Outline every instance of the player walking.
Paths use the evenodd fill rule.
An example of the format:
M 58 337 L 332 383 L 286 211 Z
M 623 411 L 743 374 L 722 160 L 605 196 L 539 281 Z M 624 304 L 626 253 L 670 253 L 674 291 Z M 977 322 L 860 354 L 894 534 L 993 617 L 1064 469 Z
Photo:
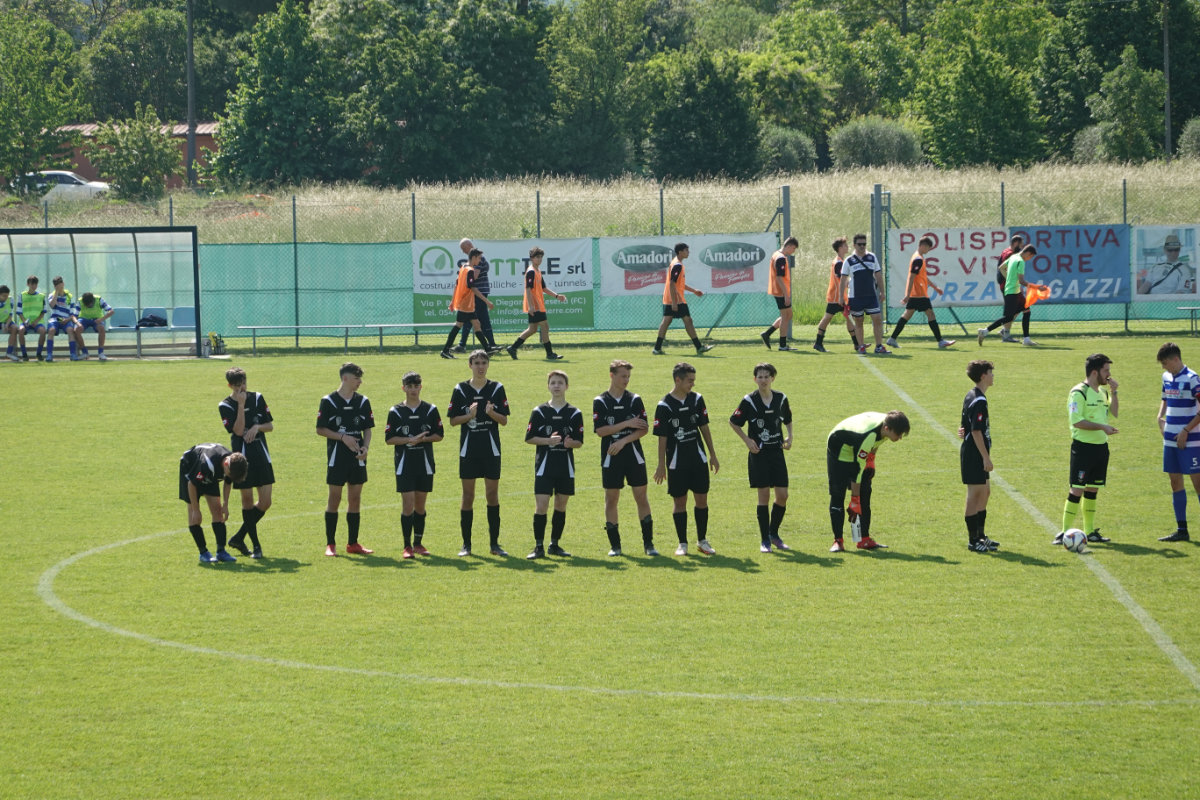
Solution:
M 690 253 L 688 246 L 684 243 L 677 243 L 674 248 L 675 255 L 668 268 L 663 294 L 663 316 L 652 353 L 656 355 L 662 355 L 666 332 L 673 319 L 682 319 L 687 334 L 695 347 L 697 355 L 710 351 L 715 346 L 711 344 L 702 344 L 696 333 L 687 303 L 685 301 L 685 291 L 689 291 L 698 297 L 703 297 L 703 292 L 688 286 L 685 281 L 685 269 L 683 261 Z
M 768 293 L 774 300 L 781 315 L 760 335 L 769 350 L 771 346 L 770 340 L 775 330 L 779 330 L 779 351 L 793 350 L 787 343 L 787 339 L 791 335 L 793 315 L 790 258 L 798 247 L 798 240 L 794 237 L 788 237 L 784 242 L 782 248 L 772 255 L 768 275 Z
M 930 288 L 942 295 L 944 291 L 928 277 L 925 255 L 934 247 L 934 240 L 927 236 L 919 239 L 917 251 L 910 258 L 909 272 L 903 301 L 907 308 L 894 328 L 891 336 L 887 341 L 887 345 L 894 348 L 899 346 L 897 341 L 908 322 L 917 311 L 923 312 L 939 348 L 946 348 L 956 344 L 954 340 L 943 339 L 928 293 Z
M 547 360 L 561 360 L 562 356 L 554 352 L 551 344 L 544 296 L 548 293 L 562 303 L 567 299 L 565 295 L 553 292 L 546 287 L 540 268 L 544 255 L 544 250 L 536 246 L 530 249 L 529 260 L 524 271 L 524 283 L 523 308 L 527 315 L 528 326 L 505 351 L 514 359 L 518 359 L 517 352 L 534 332 L 540 330 L 540 340 L 545 350 Z
M 823 342 L 827 327 L 835 315 L 842 314 L 855 349 L 859 351 L 859 340 L 852 320 L 847 298 L 844 293 L 841 273 L 848 247 L 846 237 L 838 237 L 831 243 L 836 255 L 831 268 L 831 273 L 827 289 L 825 314 L 817 325 L 817 336 L 812 348 L 820 352 L 826 352 Z

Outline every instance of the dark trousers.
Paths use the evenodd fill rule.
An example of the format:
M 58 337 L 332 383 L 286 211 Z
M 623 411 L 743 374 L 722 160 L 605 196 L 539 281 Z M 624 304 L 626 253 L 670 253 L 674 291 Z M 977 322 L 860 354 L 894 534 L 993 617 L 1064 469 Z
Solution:
M 481 330 L 486 340 L 494 341 L 489 311 L 487 305 L 477 299 L 474 312 L 480 323 Z M 461 336 L 460 345 L 465 348 L 473 328 L 469 325 L 464 325 Z

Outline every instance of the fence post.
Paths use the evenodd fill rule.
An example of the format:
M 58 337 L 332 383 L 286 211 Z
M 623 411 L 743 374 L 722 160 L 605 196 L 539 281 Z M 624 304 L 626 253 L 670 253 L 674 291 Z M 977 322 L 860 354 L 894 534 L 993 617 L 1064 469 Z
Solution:
M 665 235 L 664 201 L 664 184 L 660 182 L 659 191 L 659 201 L 660 223 L 660 231 L 659 235 L 661 236 Z
M 790 185 L 784 185 L 782 188 L 782 199 L 781 197 L 783 235 L 781 237 L 781 241 L 791 236 L 790 197 Z
M 49 210 L 48 201 L 43 201 L 44 224 L 44 228 L 49 228 Z
M 173 197 L 169 195 L 168 199 L 169 205 L 169 227 L 174 227 L 173 206 Z
M 885 251 L 883 240 L 882 207 L 882 184 L 874 184 L 871 200 L 871 211 L 870 218 L 872 246 L 877 250 Z
M 1006 206 L 1005 183 L 1001 181 L 1000 188 L 1000 205 L 1001 225 L 1002 229 L 1006 227 Z
M 294 324 L 299 326 L 299 311 L 300 304 L 299 297 L 299 279 L 298 260 L 297 209 L 296 196 L 292 194 L 292 225 L 293 249 L 294 306 Z M 295 335 L 295 347 L 299 349 L 299 327 L 296 328 Z
M 540 188 L 536 192 L 536 234 L 539 239 L 541 238 L 541 216 L 540 193 Z
M 1128 224 L 1127 203 L 1127 179 L 1123 178 L 1122 181 L 1122 198 L 1123 216 L 1122 220 L 1123 224 Z
M 411 240 L 415 241 L 417 237 L 416 203 L 415 196 L 415 192 L 410 192 L 411 206 L 411 212 L 412 234 Z

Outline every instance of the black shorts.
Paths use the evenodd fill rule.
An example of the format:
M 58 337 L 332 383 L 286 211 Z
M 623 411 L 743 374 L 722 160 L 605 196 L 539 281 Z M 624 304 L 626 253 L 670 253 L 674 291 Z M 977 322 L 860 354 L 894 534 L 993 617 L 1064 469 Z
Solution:
M 648 485 L 648 478 L 646 465 L 644 461 L 639 462 L 636 457 L 637 453 L 631 445 L 624 448 L 616 457 L 609 457 L 605 454 L 608 461 L 608 466 L 604 466 L 602 459 L 602 485 L 604 489 L 621 489 L 627 482 L 630 487 L 639 487 Z
M 539 311 L 537 312 L 529 313 L 527 317 L 528 325 L 536 324 L 547 321 L 547 313 L 544 311 Z
M 844 497 L 852 482 L 858 479 L 859 473 L 856 461 L 846 462 L 838 460 L 836 451 L 827 450 L 827 471 L 829 491 L 831 496 Z
M 1006 321 L 1011 321 L 1025 309 L 1025 298 L 1023 294 L 1018 293 L 1004 296 L 1004 304 L 1003 319 Z
M 221 497 L 220 489 L 221 483 L 218 481 L 207 484 L 196 484 L 198 497 L 209 496 Z M 181 462 L 180 466 L 179 485 L 179 499 L 190 504 L 190 498 L 188 489 L 189 479 L 185 471 Z
M 272 464 L 264 448 L 253 443 L 247 447 L 248 453 L 247 458 L 248 470 L 245 480 L 239 483 L 234 483 L 234 489 L 250 489 L 274 484 L 275 480 Z
M 865 315 L 871 315 L 880 314 L 882 310 L 877 296 L 872 296 L 868 298 L 850 298 L 849 303 L 852 316 L 857 318 Z
M 562 470 L 548 470 L 546 474 L 534 476 L 534 495 L 554 495 L 573 496 L 575 492 L 575 478 L 564 469 Z
M 928 312 L 932 310 L 932 305 L 929 297 L 910 297 L 906 303 L 906 309 L 921 312 Z
M 1105 485 L 1107 468 L 1109 459 L 1109 447 L 1107 443 L 1096 444 L 1072 441 L 1070 453 L 1070 467 L 1069 484 L 1072 488 L 1099 487 Z
M 689 491 L 695 494 L 707 494 L 710 487 L 709 467 L 705 462 L 691 466 L 672 469 L 667 469 L 668 494 L 673 498 L 686 496 Z
M 499 481 L 501 473 L 501 456 L 469 457 L 459 457 L 459 479 L 476 479 L 481 478 Z
M 770 448 L 765 450 L 761 450 L 758 454 L 748 453 L 748 466 L 749 484 L 751 488 L 788 487 L 788 471 L 783 449 L 779 448 Z
M 979 485 L 989 483 L 989 473 L 984 470 L 983 458 L 973 438 L 969 435 L 960 445 L 960 468 L 961 482 L 965 485 Z
M 772 295 L 776 303 L 778 309 L 781 310 L 792 307 L 791 297 L 775 296 Z
M 424 453 L 419 451 L 415 451 L 405 454 L 401 469 L 396 474 L 397 493 L 420 492 L 431 493 L 433 486 L 433 474 L 429 472 L 425 464 Z
M 828 314 L 835 315 L 841 313 L 845 314 L 845 306 L 838 303 L 827 302 L 825 313 Z
M 333 464 L 327 466 L 327 474 L 326 481 L 327 485 L 336 486 L 365 484 L 367 480 L 367 467 L 351 456 L 341 452 L 336 452 Z
M 477 318 L 475 312 L 458 311 L 456 314 L 456 323 L 463 323 L 465 324 L 470 323 Z
M 677 318 L 680 319 L 690 317 L 690 312 L 687 303 L 679 303 L 676 310 L 672 310 L 671 304 L 663 304 L 663 317 Z

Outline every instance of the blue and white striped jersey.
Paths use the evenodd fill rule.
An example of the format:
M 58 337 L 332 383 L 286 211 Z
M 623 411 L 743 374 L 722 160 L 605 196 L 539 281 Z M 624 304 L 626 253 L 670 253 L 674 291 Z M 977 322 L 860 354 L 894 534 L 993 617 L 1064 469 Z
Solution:
M 1165 403 L 1165 422 L 1163 433 L 1165 442 L 1174 445 L 1176 436 L 1200 410 L 1200 375 L 1185 365 L 1177 375 L 1165 371 L 1162 376 L 1163 388 L 1162 398 Z M 1187 448 L 1200 448 L 1200 430 L 1195 430 L 1188 433 Z

